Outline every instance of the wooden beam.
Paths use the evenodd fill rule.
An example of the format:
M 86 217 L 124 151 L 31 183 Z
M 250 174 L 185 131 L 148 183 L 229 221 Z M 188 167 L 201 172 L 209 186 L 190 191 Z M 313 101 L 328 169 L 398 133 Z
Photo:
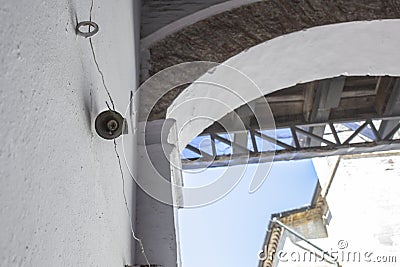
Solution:
M 285 102 L 302 101 L 304 100 L 304 96 L 302 95 L 297 95 L 287 94 L 289 95 L 277 96 L 267 96 L 266 99 L 268 103 Z
M 303 112 L 304 120 L 307 122 L 309 122 L 310 117 L 313 105 L 313 102 L 315 95 L 316 88 L 318 84 L 318 82 L 311 82 L 306 85 L 304 91 L 304 95 Z
M 365 86 L 374 85 L 377 83 L 378 77 L 374 76 L 351 76 L 346 79 L 345 87 L 361 87 Z
M 374 96 L 376 95 L 376 91 L 374 88 L 373 90 L 369 89 L 358 89 L 360 90 L 343 91 L 342 96 L 342 98 L 350 98 L 359 97 Z
M 375 109 L 377 113 L 379 116 L 383 116 L 384 112 L 385 112 L 386 104 L 388 100 L 393 89 L 394 79 L 395 78 L 384 76 L 386 77 L 379 77 L 378 81 L 376 85 Z
M 384 116 L 395 116 L 399 114 L 400 114 L 400 79 L 396 78 L 389 98 L 386 105 L 384 113 Z M 393 131 L 393 130 L 397 125 L 399 121 L 393 120 L 386 120 L 381 122 L 381 124 L 379 128 L 379 134 L 382 136 L 388 136 L 388 134 L 393 132 L 393 134 L 397 131 Z M 388 137 L 391 138 L 391 136 Z
M 340 101 L 344 86 L 346 78 L 347 77 L 341 76 L 336 78 L 325 80 L 319 83 L 315 94 L 313 106 L 310 117 L 310 122 L 323 122 L 329 120 L 331 109 L 336 108 L 339 106 Z M 310 130 L 314 135 L 322 137 L 324 133 L 325 129 L 325 125 L 323 126 L 315 127 Z M 319 146 L 321 142 L 318 140 L 312 139 L 308 139 L 309 146 Z
M 270 107 L 272 112 L 274 116 L 288 116 L 302 114 L 303 110 L 303 101 L 295 101 L 291 102 L 278 102 L 270 103 Z
M 320 122 L 325 121 L 329 118 L 330 110 L 339 106 L 340 101 L 343 90 L 345 80 L 344 76 L 336 78 L 327 80 L 320 82 L 317 88 L 316 93 L 314 99 L 313 106 L 310 118 L 310 122 Z

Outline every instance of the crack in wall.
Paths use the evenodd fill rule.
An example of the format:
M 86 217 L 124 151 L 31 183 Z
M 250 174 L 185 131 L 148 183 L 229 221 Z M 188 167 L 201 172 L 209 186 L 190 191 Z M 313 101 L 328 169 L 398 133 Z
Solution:
M 93 45 L 92 39 L 90 36 L 89 41 L 90 45 L 94 61 L 98 71 L 101 77 L 102 82 L 105 90 L 110 100 L 113 109 L 115 112 L 115 107 L 114 102 L 111 96 L 111 94 L 105 82 L 104 74 L 103 73 L 100 68 L 98 63 Z M 89 21 L 92 22 L 92 13 L 94 2 L 94 0 L 92 0 L 91 3 L 90 12 Z M 106 103 L 106 104 L 110 110 L 111 110 L 107 102 Z M 91 29 L 91 26 L 89 26 L 89 33 Z
M 133 228 L 132 217 L 129 208 L 125 192 L 125 180 L 121 162 L 121 159 L 117 149 L 117 143 L 115 139 L 113 139 L 115 152 L 118 162 L 121 176 L 122 184 L 122 191 L 125 205 L 130 226 L 131 234 L 134 240 L 138 242 L 142 253 L 145 259 L 147 267 L 151 267 L 144 248 L 142 240 L 136 236 L 136 234 Z M 112 108 L 115 112 L 115 105 L 110 92 L 105 82 L 104 74 L 101 70 L 97 60 L 95 51 L 93 45 L 92 39 L 90 37 L 89 40 L 94 62 L 99 73 L 105 90 L 111 103 Z M 90 22 L 92 22 L 92 13 L 94 4 L 94 0 L 91 0 L 90 13 Z M 111 109 L 107 101 L 105 102 L 107 106 L 111 111 Z M 89 33 L 91 29 L 89 25 Z M 91 91 L 90 94 L 91 96 Z
M 123 195 L 128 217 L 130 222 L 130 225 L 132 236 L 139 244 L 140 246 L 141 252 L 143 255 L 148 266 L 149 267 L 151 266 L 148 259 L 141 239 L 137 237 L 133 229 L 132 221 L 131 218 L 131 214 L 128 205 L 126 197 L 124 187 L 125 189 L 125 181 L 122 168 L 121 161 L 117 148 L 117 144 L 115 139 L 113 140 L 114 144 L 114 148 L 116 156 L 117 157 L 121 175 L 122 183 L 122 189 Z

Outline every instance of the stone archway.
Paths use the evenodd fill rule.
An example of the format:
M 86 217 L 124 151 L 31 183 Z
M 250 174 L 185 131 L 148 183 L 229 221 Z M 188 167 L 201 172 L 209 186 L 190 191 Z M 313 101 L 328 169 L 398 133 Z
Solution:
M 400 76 L 400 57 L 397 52 L 400 42 L 400 38 L 392 34 L 400 29 L 400 20 L 382 20 L 384 21 L 354 22 L 318 27 L 282 36 L 254 47 L 231 58 L 223 63 L 244 73 L 258 85 L 263 95 L 301 83 L 340 76 L 368 75 L 385 76 Z M 243 101 L 233 98 L 231 103 L 223 90 L 219 91 L 201 84 L 192 85 L 185 89 L 174 101 L 168 110 L 167 117 L 176 120 L 179 134 L 179 148 L 183 149 L 186 144 L 211 124 L 210 120 L 193 120 L 193 118 L 206 116 L 216 121 L 234 109 L 258 97 L 257 92 L 250 92 L 246 88 L 234 86 L 240 82 L 236 76 L 227 76 L 218 69 L 211 74 L 207 73 L 198 80 L 205 82 L 219 83 L 231 87 L 233 91 L 242 97 Z M 229 102 L 230 110 L 215 104 L 199 105 L 192 111 L 177 108 L 185 101 L 211 95 L 222 102 Z
M 400 1 L 376 1 L 368 0 L 351 2 L 347 1 L 310 1 L 261 1 L 248 4 L 214 15 L 179 30 L 157 42 L 146 44 L 146 51 L 142 54 L 147 54 L 142 64 L 143 78 L 150 76 L 170 66 L 180 63 L 194 61 L 209 61 L 222 63 L 241 52 L 254 46 L 283 35 L 318 26 L 345 22 L 400 18 Z M 155 107 L 148 120 L 165 119 L 166 109 L 181 92 L 184 88 L 179 88 L 171 92 L 160 101 L 160 105 Z

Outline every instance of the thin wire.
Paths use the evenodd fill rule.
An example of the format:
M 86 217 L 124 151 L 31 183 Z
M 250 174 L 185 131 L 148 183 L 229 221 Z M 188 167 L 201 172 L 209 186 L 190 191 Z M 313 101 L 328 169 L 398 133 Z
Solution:
M 115 112 L 115 106 L 109 90 L 107 86 L 106 85 L 104 75 L 99 66 L 94 49 L 91 37 L 90 36 L 89 41 L 90 45 L 94 61 L 98 71 L 101 77 L 104 88 L 110 100 L 113 109 Z M 94 4 L 94 0 L 92 0 L 91 3 L 90 12 L 90 16 L 89 17 L 91 23 L 92 21 L 92 13 Z M 89 27 L 89 33 L 90 31 L 90 25 Z
M 110 111 L 111 109 L 107 101 L 105 101 L 106 105 L 107 106 Z
M 118 161 L 121 175 L 122 183 L 122 189 L 123 195 L 128 217 L 130 222 L 130 225 L 132 236 L 139 244 L 140 246 L 141 252 L 143 255 L 148 266 L 148 267 L 152 267 L 151 266 L 148 259 L 144 249 L 144 247 L 141 239 L 137 237 L 133 229 L 133 227 L 131 218 L 131 214 L 128 206 L 127 199 L 125 193 L 125 181 L 122 168 L 121 162 L 119 154 L 117 150 L 117 144 L 115 138 L 114 141 L 114 148 Z
M 89 20 L 90 18 L 90 22 L 92 22 L 92 13 L 94 4 L 94 0 L 91 0 L 90 15 Z M 89 29 L 90 31 L 90 28 Z
M 125 206 L 127 211 L 127 215 L 129 220 L 131 232 L 133 239 L 137 241 L 138 242 L 140 246 L 141 252 L 143 255 L 148 266 L 148 267 L 152 267 L 151 266 L 148 259 L 141 239 L 137 237 L 134 231 L 132 222 L 131 215 L 128 205 L 127 199 L 125 193 L 125 181 L 123 173 L 121 161 L 117 148 L 117 144 L 114 138 L 114 148 L 118 161 L 122 182 L 122 190 Z M 115 107 L 114 102 L 108 89 L 106 85 L 104 75 L 100 68 L 98 63 L 96 57 L 93 45 L 91 38 L 89 38 L 89 41 L 93 56 L 94 61 L 98 71 L 101 76 L 102 82 L 110 100 L 113 109 L 115 112 Z M 94 0 L 91 1 L 90 14 L 90 22 L 92 22 L 92 13 L 94 4 Z M 107 100 L 106 103 L 107 107 L 111 110 L 110 106 L 109 106 Z M 90 25 L 89 27 L 89 33 L 90 31 Z

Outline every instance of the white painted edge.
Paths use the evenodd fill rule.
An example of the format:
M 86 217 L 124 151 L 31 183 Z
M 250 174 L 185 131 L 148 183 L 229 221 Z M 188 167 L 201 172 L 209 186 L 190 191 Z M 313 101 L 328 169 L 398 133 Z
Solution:
M 263 1 L 261 0 L 232 0 L 217 4 L 196 12 L 192 14 L 180 19 L 165 26 L 153 33 L 141 39 L 140 44 L 142 50 L 146 50 L 154 44 L 168 36 L 182 29 L 187 26 L 194 24 L 209 17 L 213 16 L 238 7 L 256 2 Z

